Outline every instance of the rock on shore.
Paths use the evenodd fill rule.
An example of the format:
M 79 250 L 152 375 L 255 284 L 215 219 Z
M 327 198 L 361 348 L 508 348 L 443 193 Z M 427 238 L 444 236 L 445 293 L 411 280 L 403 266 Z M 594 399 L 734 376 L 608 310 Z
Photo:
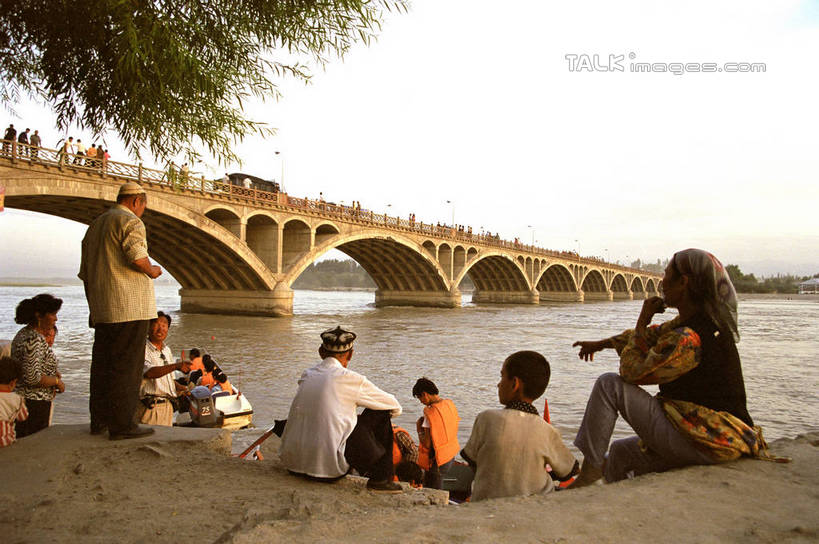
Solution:
M 373 495 L 354 479 L 334 484 L 313 483 L 293 477 L 277 465 L 275 438 L 268 441 L 265 461 L 245 461 L 230 457 L 230 434 L 222 430 L 161 428 L 150 438 L 117 442 L 87 434 L 87 425 L 54 426 L 0 451 L 3 481 L 0 487 L 2 542 L 89 542 L 154 543 L 187 541 L 237 543 L 296 542 L 421 542 L 544 542 L 548 543 L 623 542 L 816 542 L 819 535 L 819 431 L 771 444 L 772 453 L 793 458 L 789 465 L 748 459 L 722 465 L 690 468 L 640 477 L 634 480 L 539 496 L 494 500 L 457 506 L 440 506 L 440 495 L 409 490 L 401 495 Z

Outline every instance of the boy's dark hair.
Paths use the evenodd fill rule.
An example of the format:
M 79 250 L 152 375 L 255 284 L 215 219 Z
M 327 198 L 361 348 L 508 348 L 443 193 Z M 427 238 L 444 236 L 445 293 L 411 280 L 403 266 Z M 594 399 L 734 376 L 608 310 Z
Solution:
M 523 382 L 523 394 L 528 398 L 534 400 L 541 396 L 547 388 L 550 378 L 550 367 L 549 363 L 544 356 L 537 352 L 533 351 L 519 351 L 509 356 L 504 362 L 507 374 L 510 378 L 517 377 Z
M 8 356 L 0 357 L 0 383 L 5 384 L 9 384 L 12 380 L 19 379 L 22 374 L 22 365 L 18 360 Z
M 413 397 L 418 397 L 422 393 L 427 393 L 431 395 L 439 395 L 439 390 L 435 384 L 429 378 L 423 377 L 418 379 L 413 387 L 412 392 Z
M 191 348 L 189 351 L 189 359 L 193 359 L 201 356 L 201 351 L 197 348 Z
M 412 484 L 421 484 L 423 481 L 423 473 L 421 469 L 417 464 L 410 461 L 401 461 L 395 468 L 395 474 L 399 480 L 399 481 L 408 482 Z
M 55 313 L 60 310 L 63 300 L 48 294 L 39 294 L 31 298 L 25 299 L 18 304 L 15 311 L 15 323 L 23 325 L 30 325 L 35 323 L 37 313 L 42 314 Z

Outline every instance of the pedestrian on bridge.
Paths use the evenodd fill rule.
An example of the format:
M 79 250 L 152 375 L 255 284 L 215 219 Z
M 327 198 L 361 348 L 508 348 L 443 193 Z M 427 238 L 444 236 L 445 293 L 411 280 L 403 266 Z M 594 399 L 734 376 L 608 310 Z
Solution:
M 14 141 L 17 135 L 17 131 L 11 123 L 4 133 L 4 137 L 3 148 L 4 153 L 9 154 L 11 149 L 11 145 L 8 141 Z
M 145 227 L 141 219 L 147 205 L 147 197 L 143 187 L 134 182 L 128 182 L 120 187 L 116 205 L 107 210 L 91 223 L 82 242 L 82 254 L 79 277 L 83 280 L 90 313 L 89 325 L 95 329 L 91 368 L 89 404 L 92 434 L 101 434 L 107 427 L 110 440 L 135 438 L 153 433 L 153 428 L 136 425 L 133 418 L 137 406 L 145 356 L 145 341 L 148 331 L 149 321 L 157 317 L 153 280 L 163 272 L 149 261 Z
M 30 142 L 31 150 L 30 148 L 32 158 L 36 159 L 38 155 L 39 148 L 41 145 L 41 138 L 39 135 L 39 131 L 35 130 L 33 134 L 30 137 Z

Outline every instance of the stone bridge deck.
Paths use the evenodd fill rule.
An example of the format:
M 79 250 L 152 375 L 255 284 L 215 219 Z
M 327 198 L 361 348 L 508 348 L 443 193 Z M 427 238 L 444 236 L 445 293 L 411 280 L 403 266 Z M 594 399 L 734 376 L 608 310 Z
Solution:
M 142 183 L 150 197 L 144 217 L 151 256 L 181 284 L 182 311 L 258 315 L 292 315 L 292 282 L 321 255 L 335 248 L 357 261 L 376 282 L 375 305 L 405 305 L 455 307 L 461 304 L 460 282 L 468 274 L 476 287 L 471 300 L 481 303 L 533 304 L 543 301 L 571 301 L 629 299 L 656 294 L 660 275 L 563 252 L 510 242 L 486 235 L 388 216 L 360 208 L 295 197 L 279 192 L 268 192 L 177 173 L 154 170 L 137 165 L 91 159 L 6 141 L 0 154 L 0 185 L 4 186 L 6 206 L 55 215 L 88 224 L 114 201 L 120 184 L 130 179 Z

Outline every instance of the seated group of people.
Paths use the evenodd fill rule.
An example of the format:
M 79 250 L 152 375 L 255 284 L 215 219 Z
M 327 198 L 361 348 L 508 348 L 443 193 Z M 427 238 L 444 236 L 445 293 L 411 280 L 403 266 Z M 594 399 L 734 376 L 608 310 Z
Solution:
M 196 348 L 189 350 L 187 358 L 175 363 L 172 352 L 166 341 L 172 320 L 170 316 L 160 310 L 156 318 L 150 321 L 140 393 L 140 400 L 135 417 L 137 423 L 168 426 L 173 426 L 173 411 L 186 412 L 188 394 L 195 393 L 200 394 L 204 391 L 215 396 L 233 394 L 234 390 L 228 379 L 209 354 L 203 354 Z
M 647 298 L 634 328 L 604 340 L 575 342 L 581 359 L 590 361 L 598 350 L 615 349 L 620 357 L 620 373 L 604 373 L 595 382 L 574 444 L 583 454 L 582 469 L 561 438 L 559 431 L 542 418 L 532 403 L 545 392 L 550 376 L 549 362 L 535 351 L 518 351 L 503 360 L 497 396 L 504 408 L 483 411 L 476 417 L 468 442 L 460 453 L 474 471 L 471 500 L 550 492 L 556 487 L 552 480 L 568 480 L 578 475 L 571 488 L 586 486 L 603 478 L 608 482 L 694 464 L 710 464 L 747 456 L 767 456 L 764 439 L 747 412 L 744 383 L 737 348 L 736 293 L 722 264 L 709 252 L 691 249 L 674 254 L 662 280 L 664 296 Z M 394 397 L 349 368 L 356 334 L 338 327 L 321 333 L 320 363 L 303 372 L 286 421 L 278 421 L 274 431 L 281 436 L 280 460 L 292 474 L 320 481 L 335 481 L 354 470 L 368 478 L 367 488 L 377 492 L 401 492 L 395 478 L 423 482 L 437 488 L 460 448 L 457 438 L 458 414 L 453 402 L 440 398 L 436 385 L 424 377 L 417 382 L 412 394 L 426 406 L 417 426 L 420 444 L 416 452 L 409 433 L 392 425 L 390 419 L 401 414 L 403 408 Z M 637 434 L 633 437 L 610 442 L 616 421 L 621 414 Z M 679 316 L 660 325 L 649 325 L 654 315 L 665 311 L 666 306 L 678 308 Z M 659 394 L 653 397 L 639 385 L 659 384 Z

